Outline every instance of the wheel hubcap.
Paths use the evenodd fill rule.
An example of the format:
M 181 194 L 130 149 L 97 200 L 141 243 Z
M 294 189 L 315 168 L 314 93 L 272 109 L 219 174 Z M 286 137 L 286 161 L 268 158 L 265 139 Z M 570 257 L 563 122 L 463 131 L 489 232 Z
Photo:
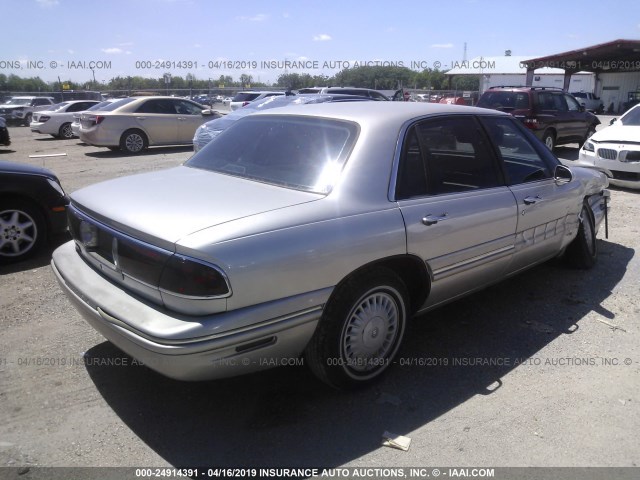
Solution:
M 62 131 L 63 135 L 65 138 L 69 138 L 73 136 L 73 133 L 70 125 L 65 125 L 67 126 L 64 126 Z
M 393 353 L 397 345 L 397 339 L 400 334 L 400 311 L 396 300 L 393 295 L 384 291 L 377 291 L 363 296 L 352 310 L 348 318 L 343 331 L 341 342 L 341 353 L 347 369 L 362 374 L 378 371 L 386 366 L 386 362 Z
M 549 136 L 545 139 L 545 143 L 547 147 L 551 150 L 553 147 L 553 138 L 550 136 Z
M 127 150 L 133 152 L 137 152 L 143 149 L 144 144 L 143 140 L 141 136 L 137 134 L 132 134 L 126 137 L 125 143 Z
M 23 212 L 14 210 L 0 212 L 0 255 L 8 257 L 16 257 L 24 254 L 32 248 L 36 241 L 37 235 L 37 229 L 34 221 L 30 216 Z

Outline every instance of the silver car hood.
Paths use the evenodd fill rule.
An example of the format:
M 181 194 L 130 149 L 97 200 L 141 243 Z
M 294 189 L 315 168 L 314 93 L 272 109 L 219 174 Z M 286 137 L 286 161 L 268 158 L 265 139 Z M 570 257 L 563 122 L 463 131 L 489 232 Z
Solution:
M 321 195 L 284 188 L 194 168 L 182 166 L 171 169 L 119 178 L 96 184 L 77 191 L 71 194 L 72 204 L 82 211 L 99 221 L 117 230 L 158 246 L 173 250 L 176 242 L 194 232 L 234 220 L 323 198 Z

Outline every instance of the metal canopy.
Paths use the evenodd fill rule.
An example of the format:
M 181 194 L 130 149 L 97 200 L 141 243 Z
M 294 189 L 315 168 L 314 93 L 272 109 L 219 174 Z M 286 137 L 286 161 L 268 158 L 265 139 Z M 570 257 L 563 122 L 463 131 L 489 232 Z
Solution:
M 640 40 L 630 40 L 620 39 L 609 42 L 553 55 L 531 59 L 523 62 L 527 67 L 527 76 L 526 85 L 531 87 L 535 70 L 542 67 L 559 68 L 565 70 L 564 89 L 568 89 L 571 74 L 581 71 L 600 73 L 610 73 L 617 72 L 621 73 L 640 72 Z

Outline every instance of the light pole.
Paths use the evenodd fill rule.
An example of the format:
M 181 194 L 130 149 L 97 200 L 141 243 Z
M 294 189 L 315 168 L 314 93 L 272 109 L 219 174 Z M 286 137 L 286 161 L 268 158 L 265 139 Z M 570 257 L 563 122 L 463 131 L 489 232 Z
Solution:
M 97 84 L 95 76 L 95 69 L 92 68 L 91 70 L 93 75 L 93 88 L 95 89 Z

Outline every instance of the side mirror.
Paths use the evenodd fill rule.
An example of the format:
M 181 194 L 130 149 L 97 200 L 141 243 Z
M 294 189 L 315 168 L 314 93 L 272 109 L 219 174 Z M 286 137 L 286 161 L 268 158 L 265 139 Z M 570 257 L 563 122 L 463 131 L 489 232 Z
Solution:
M 585 110 L 585 105 L 579 105 L 579 110 L 580 112 L 584 112 Z
M 569 168 L 563 165 L 556 165 L 554 172 L 554 178 L 557 184 L 563 184 L 571 182 L 573 178 L 573 174 Z
M 615 116 L 609 123 L 609 125 L 613 125 L 617 120 L 617 119 Z

